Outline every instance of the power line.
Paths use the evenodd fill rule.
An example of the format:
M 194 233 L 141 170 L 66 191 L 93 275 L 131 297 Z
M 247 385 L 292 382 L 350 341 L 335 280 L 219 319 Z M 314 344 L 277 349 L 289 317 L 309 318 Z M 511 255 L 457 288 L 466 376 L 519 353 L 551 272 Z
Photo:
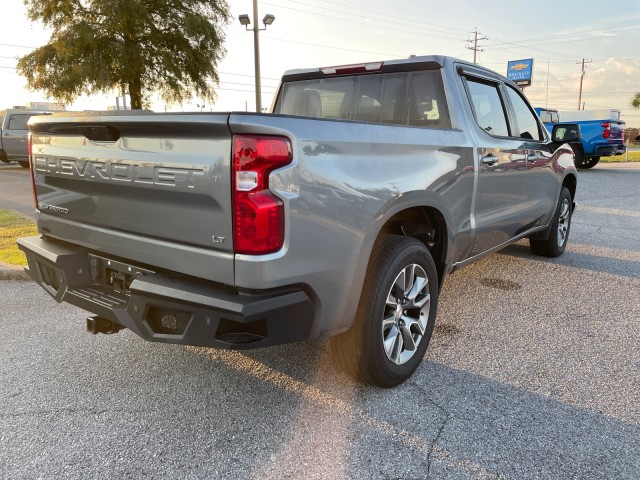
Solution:
M 253 78 L 255 77 L 255 75 L 247 74 L 241 74 L 237 73 L 225 72 L 220 71 L 219 74 L 248 77 Z M 279 81 L 282 79 L 278 78 L 261 76 L 261 78 L 266 79 Z
M 442 33 L 458 34 L 454 31 L 467 31 L 462 29 L 424 22 L 418 20 L 395 16 L 384 12 L 380 12 L 362 8 L 349 6 L 336 2 L 325 0 L 328 3 L 342 7 L 365 12 L 383 17 L 383 19 L 373 19 L 378 21 L 382 21 L 412 28 L 423 28 L 426 26 L 444 30 L 436 30 Z M 352 13 L 320 6 L 311 3 L 307 3 L 297 0 L 283 0 L 292 3 L 308 6 L 327 11 L 350 15 L 354 15 Z M 406 22 L 417 23 L 420 25 L 411 25 L 404 23 L 389 21 L 389 18 L 393 18 L 405 21 Z M 275 6 L 281 6 L 279 5 L 269 4 Z
M 268 36 L 263 37 L 267 39 L 285 42 L 290 43 L 295 43 L 305 45 L 338 50 L 354 52 L 359 53 L 365 53 L 369 54 L 386 56 L 401 57 L 406 55 L 400 54 L 395 54 L 376 52 L 360 50 L 344 48 L 340 47 L 318 44 L 306 42 L 295 41 L 288 39 L 281 38 Z
M 232 91 L 241 92 L 254 93 L 255 91 L 255 89 L 250 90 L 240 89 L 227 88 L 217 87 L 219 88 L 214 88 L 214 90 Z M 272 92 L 264 92 L 270 94 L 274 94 L 275 92 L 276 91 Z
M 582 38 L 571 40 L 555 40 L 570 37 L 593 37 L 593 33 L 607 33 L 616 30 L 626 29 L 635 30 L 640 28 L 640 24 L 633 24 L 617 27 L 610 27 L 599 29 L 592 29 L 571 33 L 552 35 L 551 36 L 537 37 L 519 40 L 519 42 L 529 45 L 533 42 L 544 42 L 538 44 L 562 43 L 570 41 L 574 41 L 585 40 Z M 506 41 L 493 37 L 499 43 L 489 44 L 486 47 L 501 46 L 499 45 L 509 44 L 521 46 L 515 43 Z M 611 36 L 619 36 L 628 33 L 628 30 L 617 35 L 608 35 Z
M 426 25 L 433 26 L 450 30 L 455 31 L 464 32 L 468 31 L 465 29 L 457 28 L 453 27 L 449 27 L 441 25 L 424 22 L 420 20 L 409 19 L 404 17 L 400 17 L 392 15 L 386 12 L 379 12 L 362 8 L 349 6 L 328 0 L 319 0 L 328 3 L 366 12 L 380 15 L 386 18 L 395 18 L 416 23 L 418 23 L 422 26 Z
M 255 84 L 240 83 L 238 82 L 221 81 L 220 83 L 225 84 L 235 85 L 246 86 L 255 86 Z M 262 87 L 269 89 L 274 89 L 274 90 L 278 87 L 276 86 L 271 86 L 265 85 Z
M 10 44 L 4 43 L 0 43 L 0 46 L 8 46 L 13 47 L 24 48 L 35 49 L 39 47 L 26 46 L 22 45 Z
M 345 22 L 352 24 L 357 24 L 364 25 L 368 27 L 372 27 L 372 23 L 361 22 L 351 19 L 347 19 L 310 11 L 293 8 L 279 4 L 276 4 L 268 2 L 263 2 L 263 5 L 268 5 L 283 8 L 287 10 L 299 12 Z M 456 38 L 452 36 L 432 35 L 433 34 L 424 33 L 389 27 L 383 24 L 377 25 L 377 27 L 389 30 L 403 32 L 401 33 L 437 38 L 441 38 L 449 40 L 455 40 Z M 415 29 L 419 27 L 411 27 Z

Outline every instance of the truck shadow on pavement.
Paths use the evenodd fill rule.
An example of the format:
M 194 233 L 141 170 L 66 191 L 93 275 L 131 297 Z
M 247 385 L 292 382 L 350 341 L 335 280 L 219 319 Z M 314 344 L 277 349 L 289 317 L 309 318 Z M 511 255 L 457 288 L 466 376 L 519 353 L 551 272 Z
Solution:
M 23 412 L 18 418 L 23 436 L 5 435 L 2 449 L 13 461 L 34 437 L 42 448 L 57 452 L 57 464 L 81 466 L 84 474 L 149 477 L 168 471 L 170 476 L 188 471 L 196 477 L 245 478 L 639 478 L 640 427 L 433 362 L 425 362 L 410 383 L 388 391 L 363 386 L 333 371 L 323 348 L 305 343 L 246 353 L 156 345 L 134 338 L 105 349 L 98 343 L 91 351 L 92 370 L 81 371 L 73 381 L 44 390 L 27 386 L 30 395 L 62 392 L 63 404 L 43 398 L 37 403 L 49 405 L 44 411 Z M 91 391 L 92 384 L 119 371 L 130 372 L 98 392 Z M 5 398 L 1 420 L 7 433 L 7 406 L 14 400 Z M 99 445 L 102 462 L 96 462 L 91 449 Z M 16 463 L 8 463 L 6 473 L 15 473 Z M 69 365 L 88 360 L 86 352 Z M 84 440 L 89 448 L 69 448 Z M 133 357 L 137 368 L 130 368 Z
M 632 260 L 625 260 L 578 252 L 571 251 L 571 244 L 567 247 L 568 249 L 563 256 L 556 258 L 546 258 L 533 255 L 528 245 L 518 243 L 510 246 L 496 253 L 502 255 L 533 260 L 550 264 L 554 264 L 602 273 L 606 273 L 633 278 L 640 278 L 640 263 Z
M 333 370 L 325 343 L 303 343 L 241 352 L 148 343 L 126 331 L 110 337 L 90 337 L 67 321 L 53 323 L 44 336 L 28 323 L 14 325 L 7 333 L 13 345 L 23 334 L 25 339 L 1 364 L 0 451 L 0 478 L 35 476 L 89 478 L 303 478 L 307 479 L 542 478 L 640 478 L 640 417 L 619 419 L 427 359 L 409 382 L 389 391 L 365 386 Z M 59 305 L 47 313 L 34 308 L 32 321 L 38 326 L 53 317 L 76 318 L 79 310 Z M 30 345 L 34 335 L 41 341 L 37 351 Z

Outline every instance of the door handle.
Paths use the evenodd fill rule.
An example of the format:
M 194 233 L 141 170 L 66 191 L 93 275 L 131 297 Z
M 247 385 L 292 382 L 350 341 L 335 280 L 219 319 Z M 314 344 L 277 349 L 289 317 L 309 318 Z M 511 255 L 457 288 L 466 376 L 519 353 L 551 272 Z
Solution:
M 481 157 L 481 159 L 482 163 L 486 165 L 491 166 L 497 162 L 498 160 L 497 156 L 496 156 L 492 153 L 488 153 L 490 154 Z
M 525 160 L 528 162 L 532 163 L 536 161 L 536 155 L 530 155 L 529 153 L 525 153 Z

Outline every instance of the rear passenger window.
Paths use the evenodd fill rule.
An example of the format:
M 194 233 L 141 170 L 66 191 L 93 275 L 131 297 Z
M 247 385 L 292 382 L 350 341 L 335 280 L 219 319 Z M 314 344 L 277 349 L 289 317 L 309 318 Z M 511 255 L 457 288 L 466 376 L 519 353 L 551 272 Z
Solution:
M 507 86 L 508 95 L 514 110 L 518 129 L 517 137 L 539 141 L 543 139 L 538 123 L 534 114 L 530 109 L 527 104 L 517 92 L 512 87 Z
M 472 78 L 467 78 L 466 82 L 468 87 L 475 117 L 479 126 L 488 133 L 494 136 L 509 136 L 505 110 L 498 91 L 497 84 L 489 83 L 485 83 Z
M 409 96 L 409 110 L 408 125 L 427 126 L 438 128 L 451 128 L 451 124 L 450 120 L 442 83 L 442 79 L 440 75 L 433 75 L 433 72 L 421 72 L 412 74 L 411 86 Z
M 425 126 L 435 128 L 451 128 L 450 120 L 440 71 L 373 74 L 344 77 L 326 78 L 285 83 L 276 104 L 275 113 L 321 118 L 351 120 L 364 122 L 403 125 Z
M 27 130 L 27 123 L 29 119 L 32 115 L 19 114 L 15 114 L 10 116 L 8 127 L 9 130 Z

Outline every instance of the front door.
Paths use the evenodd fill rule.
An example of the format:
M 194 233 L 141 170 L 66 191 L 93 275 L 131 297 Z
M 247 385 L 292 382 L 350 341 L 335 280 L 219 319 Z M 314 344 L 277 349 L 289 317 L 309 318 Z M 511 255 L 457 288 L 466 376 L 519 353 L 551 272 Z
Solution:
M 478 130 L 478 178 L 475 209 L 476 237 L 471 254 L 476 255 L 508 241 L 526 228 L 527 193 L 527 153 L 522 141 L 513 137 L 508 120 L 506 106 L 501 96 L 500 83 L 469 76 L 465 80 Z

